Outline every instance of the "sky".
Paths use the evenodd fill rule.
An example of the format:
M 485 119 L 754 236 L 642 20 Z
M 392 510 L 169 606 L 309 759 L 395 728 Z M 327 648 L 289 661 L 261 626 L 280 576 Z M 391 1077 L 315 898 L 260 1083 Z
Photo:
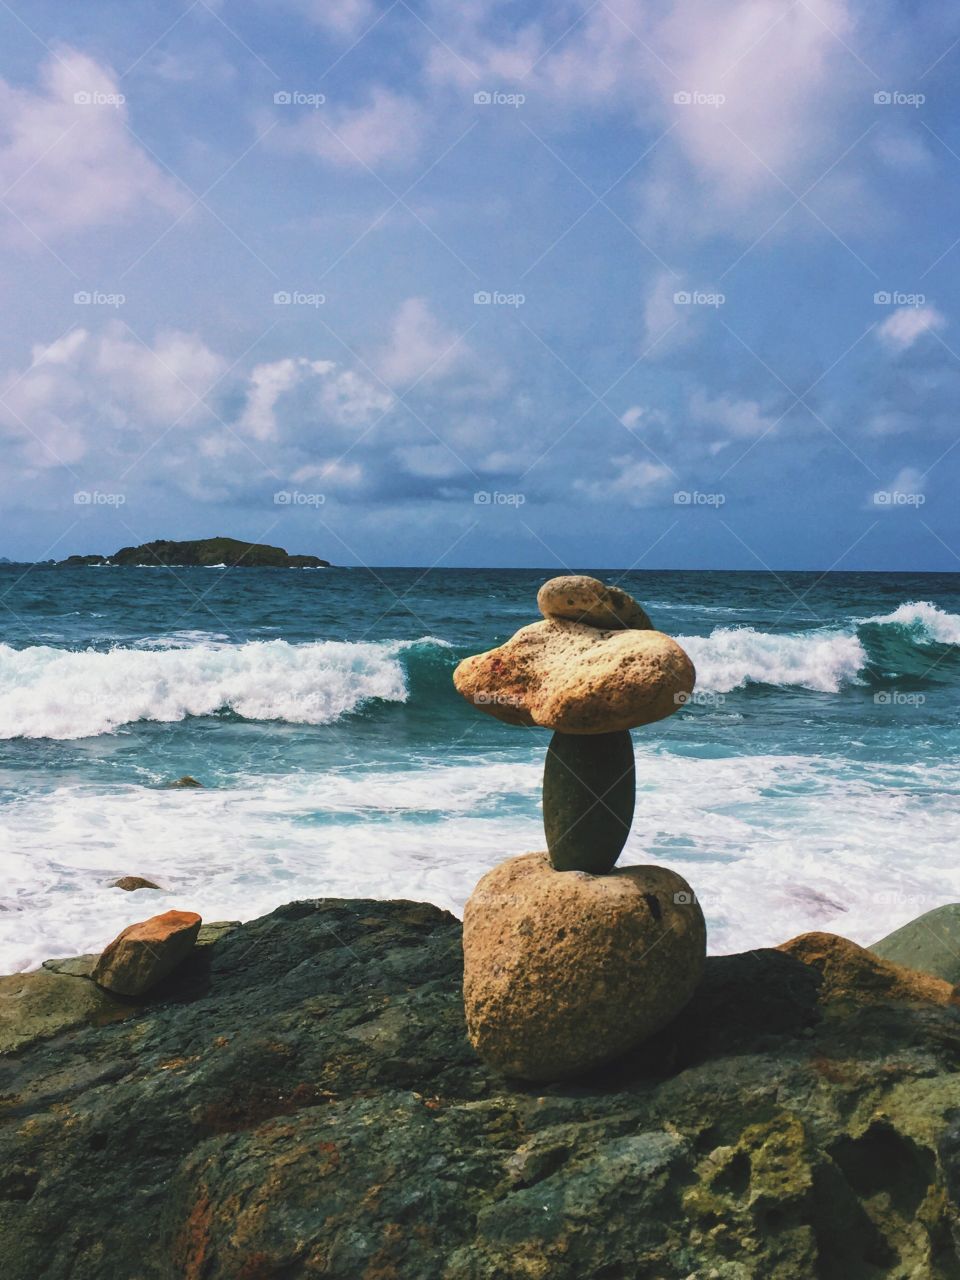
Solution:
M 272 543 L 347 565 L 953 570 L 960 568 L 960 114 L 960 9 L 937 0 L 922 6 L 847 0 L 596 0 L 592 3 L 407 0 L 2 0 L 0 13 L 0 556 L 45 560 L 165 538 L 223 535 Z

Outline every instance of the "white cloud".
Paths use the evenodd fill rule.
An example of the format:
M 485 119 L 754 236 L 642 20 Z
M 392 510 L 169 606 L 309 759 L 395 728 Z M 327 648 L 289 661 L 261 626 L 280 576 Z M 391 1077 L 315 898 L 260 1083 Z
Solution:
M 76 50 L 61 48 L 41 66 L 39 91 L 20 89 L 0 79 L 0 184 L 6 202 L 38 237 L 49 238 L 124 221 L 133 213 L 150 206 L 176 215 L 188 207 L 188 202 L 177 186 L 133 139 L 127 128 L 128 113 L 125 103 L 117 100 L 123 89 L 112 71 Z
M 401 385 L 420 379 L 435 381 L 448 373 L 467 358 L 469 351 L 434 315 L 426 299 L 414 296 L 404 301 L 392 322 L 389 340 L 376 357 L 375 368 L 389 386 Z
M 879 513 L 908 509 L 915 509 L 924 503 L 925 499 L 924 493 L 926 477 L 917 467 L 908 466 L 901 469 L 888 485 L 868 495 L 867 507 Z
M 853 0 L 812 0 L 790 5 L 783 0 L 734 0 L 719 6 L 712 0 L 610 0 L 591 7 L 569 31 L 569 15 L 555 8 L 511 32 L 509 41 L 493 41 L 487 33 L 493 6 L 482 2 L 452 8 L 435 3 L 433 16 L 445 41 L 459 56 L 432 45 L 425 58 L 431 79 L 466 92 L 472 87 L 521 87 L 532 98 L 550 101 L 560 120 L 587 111 L 631 120 L 653 138 L 670 130 L 632 176 L 641 228 L 664 239 L 726 233 L 752 238 L 764 232 L 794 197 L 818 179 L 860 132 L 856 125 L 838 135 L 837 123 L 845 106 L 866 104 L 859 81 L 850 75 L 851 55 L 845 46 L 857 42 Z M 836 175 L 827 175 L 810 198 L 818 208 L 827 202 L 835 218 L 855 216 L 843 203 L 859 191 L 859 176 L 846 178 L 843 193 L 830 191 Z M 677 93 L 723 96 L 720 106 L 674 102 Z M 799 210 L 795 215 L 816 224 L 811 215 Z
M 284 0 L 286 7 L 291 8 L 312 22 L 335 34 L 346 35 L 357 34 L 374 20 L 377 10 L 372 0 Z M 269 8 L 273 9 L 275 0 L 270 0 Z
M 695 308 L 678 306 L 674 300 L 674 294 L 678 291 L 680 283 L 677 277 L 668 271 L 662 271 L 655 276 L 644 305 L 644 332 L 642 340 L 642 350 L 652 355 L 664 354 L 686 339 Z
M 905 493 L 922 493 L 925 486 L 925 476 L 918 468 L 909 466 L 902 469 L 897 475 L 891 485 L 892 490 Z
M 368 102 L 356 107 L 336 107 L 329 104 L 308 112 L 290 125 L 282 125 L 271 134 L 275 145 L 287 151 L 314 156 L 340 168 L 376 169 L 380 166 L 407 162 L 418 153 L 426 128 L 427 116 L 413 100 L 378 85 L 373 88 Z
M 97 335 L 80 327 L 47 347 L 36 346 L 26 370 L 13 370 L 0 380 L 3 390 L 0 418 L 10 436 L 19 439 L 31 464 L 44 467 L 75 463 L 110 444 L 127 455 L 138 447 L 137 440 L 148 427 L 152 438 L 157 427 L 192 424 L 209 413 L 200 399 L 223 372 L 227 363 L 196 336 L 176 331 L 161 332 L 152 345 L 144 344 L 117 320 Z
M 870 435 L 885 436 L 900 434 L 915 429 L 917 425 L 917 419 L 913 416 L 897 410 L 883 410 L 873 414 L 868 421 L 866 429 Z
M 712 398 L 701 390 L 696 390 L 690 398 L 690 412 L 696 422 L 721 427 L 733 436 L 743 438 L 755 438 L 773 429 L 776 419 L 772 414 L 764 412 L 756 400 L 738 400 L 723 394 Z
M 612 478 L 595 480 L 576 480 L 573 487 L 593 500 L 602 502 L 618 498 L 637 508 L 651 505 L 660 497 L 664 485 L 672 476 L 670 469 L 664 465 L 628 455 L 615 457 L 611 460 L 618 471 Z
M 280 396 L 299 383 L 301 375 L 300 361 L 290 358 L 257 365 L 251 373 L 245 408 L 237 423 L 238 429 L 260 440 L 273 439 L 277 434 L 276 404 Z
M 388 411 L 394 401 L 392 396 L 355 372 L 342 369 L 331 361 L 312 361 L 298 356 L 256 366 L 250 376 L 244 409 L 237 422 L 237 429 L 259 440 L 275 440 L 293 433 L 313 432 L 318 428 L 331 426 L 350 428 L 366 426 Z
M 414 475 L 436 479 L 451 478 L 464 472 L 464 464 L 451 449 L 439 442 L 434 444 L 425 444 L 402 447 L 396 450 L 397 455 L 407 470 Z
M 946 325 L 946 318 L 932 305 L 917 307 L 902 307 L 895 310 L 878 327 L 876 331 L 878 338 L 886 345 L 896 351 L 902 351 L 910 348 L 926 332 L 942 328 Z

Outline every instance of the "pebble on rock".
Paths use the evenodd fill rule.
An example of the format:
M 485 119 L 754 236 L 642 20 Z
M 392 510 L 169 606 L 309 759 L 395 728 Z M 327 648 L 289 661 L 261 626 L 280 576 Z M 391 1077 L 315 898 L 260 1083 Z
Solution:
M 105 949 L 91 975 L 98 985 L 119 995 L 130 996 L 142 995 L 171 973 L 194 948 L 201 925 L 201 917 L 196 913 L 172 910 L 126 927 Z

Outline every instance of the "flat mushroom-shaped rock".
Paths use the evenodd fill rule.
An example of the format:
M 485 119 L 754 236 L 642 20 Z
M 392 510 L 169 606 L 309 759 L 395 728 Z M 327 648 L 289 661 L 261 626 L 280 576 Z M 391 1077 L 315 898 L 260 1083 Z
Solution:
M 652 624 L 647 614 L 634 598 L 618 587 L 606 585 L 594 578 L 584 575 L 565 575 L 553 578 L 542 585 L 537 596 L 537 605 L 544 617 L 567 620 L 603 629 L 650 629 Z
M 562 733 L 579 734 L 610 733 L 658 721 L 672 714 L 686 701 L 695 684 L 695 667 L 677 642 L 659 631 L 630 629 L 605 630 L 575 622 L 549 619 L 522 627 L 510 640 L 497 648 L 463 660 L 454 671 L 454 686 L 468 702 L 506 723 L 546 727 Z

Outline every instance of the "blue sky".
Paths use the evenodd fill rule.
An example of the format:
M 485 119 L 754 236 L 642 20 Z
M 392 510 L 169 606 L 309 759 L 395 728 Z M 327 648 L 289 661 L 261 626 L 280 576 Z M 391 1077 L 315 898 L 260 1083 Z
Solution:
M 956 6 L 805 0 L 554 3 L 219 0 L 157 2 L 14 0 L 0 7 L 0 406 L 2 555 L 43 559 L 166 537 L 230 534 L 354 564 L 951 569 L 960 568 L 960 297 L 960 122 L 956 108 L 960 21 Z

